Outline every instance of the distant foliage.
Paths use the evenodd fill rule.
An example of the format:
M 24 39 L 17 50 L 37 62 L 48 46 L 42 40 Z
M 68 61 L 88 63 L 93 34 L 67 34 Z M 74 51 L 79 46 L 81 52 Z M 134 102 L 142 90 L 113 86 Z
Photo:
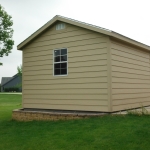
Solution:
M 17 67 L 17 70 L 18 74 L 22 80 L 22 65 L 21 65 Z
M 21 83 L 19 84 L 18 85 L 19 88 L 22 88 L 22 65 L 21 65 L 17 67 L 17 71 L 19 76 L 21 80 Z
M 4 91 L 7 92 L 19 92 L 19 87 L 8 87 L 10 88 L 5 88 Z

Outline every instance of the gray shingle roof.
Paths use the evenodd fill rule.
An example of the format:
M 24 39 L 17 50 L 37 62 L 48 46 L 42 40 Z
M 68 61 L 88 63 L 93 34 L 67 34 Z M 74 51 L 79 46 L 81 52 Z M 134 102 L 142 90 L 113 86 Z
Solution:
M 1 81 L 1 85 L 3 85 L 12 79 L 14 77 L 2 77 Z

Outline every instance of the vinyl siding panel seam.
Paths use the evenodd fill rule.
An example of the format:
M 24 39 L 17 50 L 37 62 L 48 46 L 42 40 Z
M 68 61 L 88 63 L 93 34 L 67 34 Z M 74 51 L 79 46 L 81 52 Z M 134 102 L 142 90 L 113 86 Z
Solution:
M 95 60 L 99 61 L 98 60 L 104 60 L 104 61 L 108 59 L 104 59 L 103 57 L 102 59 L 95 59 L 95 60 L 94 59 L 91 59 L 91 60 L 86 60 L 86 61 L 83 60 L 78 61 L 78 62 L 82 63 L 82 62 L 87 62 L 87 61 L 95 61 Z M 43 67 L 44 65 L 50 65 L 50 63 L 43 64 Z M 31 66 L 30 64 L 29 66 L 25 65 L 25 67 L 28 67 Z M 32 61 L 32 62 L 36 62 L 36 61 Z M 74 62 L 70 62 L 70 63 L 74 63 Z M 40 61 L 43 62 L 43 60 Z M 52 60 L 51 60 L 52 61 Z M 38 62 L 39 62 L 39 61 Z M 26 64 L 27 64 L 27 63 Z
M 117 45 L 120 47 L 124 47 L 124 48 L 129 50 L 134 53 L 134 52 L 137 53 L 144 54 L 146 57 L 147 53 L 148 52 L 141 50 L 143 49 L 140 49 L 134 48 L 130 46 L 126 46 L 125 44 L 121 44 L 117 42 L 112 41 L 111 44 L 112 42 L 112 48 L 115 48 L 116 44 Z M 121 51 L 123 50 L 117 49 Z M 140 56 L 142 57 L 141 54 Z M 115 45 L 115 46 L 114 47 L 114 45 Z
M 37 52 L 40 52 L 41 53 L 40 56 L 46 56 L 48 55 L 43 53 L 45 52 L 49 52 L 51 50 L 44 50 L 42 51 L 37 51 L 35 52 L 36 51 L 27 53 L 25 54 L 36 53 L 37 55 Z M 92 48 L 88 49 L 89 48 L 85 49 L 84 49 L 76 51 L 68 52 L 69 55 L 70 53 L 74 52 L 72 53 L 76 52 L 80 52 L 84 51 L 82 52 L 89 50 L 95 50 L 95 48 L 91 49 Z M 30 56 L 25 56 L 25 58 L 38 57 L 40 57 L 38 55 L 36 56 L 32 56 L 28 57 Z M 108 47 L 104 46 L 106 47 L 96 48 L 97 49 L 104 49 L 104 50 Z M 52 55 L 50 52 L 49 55 Z M 52 50 L 54 49 L 50 49 Z M 103 54 L 102 52 L 101 54 Z M 91 43 L 91 45 L 92 45 L 92 44 Z M 105 54 L 105 53 L 104 52 L 104 54 Z
M 85 97 L 84 99 L 79 98 L 79 99 L 68 99 L 68 98 L 58 99 L 58 98 L 55 98 L 55 99 L 54 98 L 52 100 L 56 100 L 56 101 L 63 101 L 66 100 L 67 101 L 67 100 L 71 102 L 71 101 L 76 101 L 78 102 L 82 100 L 82 101 L 91 101 L 91 99 L 88 99 Z M 107 98 L 95 99 L 96 98 L 92 99 L 92 102 L 97 101 L 97 102 L 101 102 L 101 101 L 106 102 Z M 28 97 L 24 99 L 31 99 L 34 100 L 35 102 L 40 99 L 39 98 L 34 98 L 34 97 Z M 42 101 L 47 100 L 47 101 L 51 101 L 51 100 L 49 100 L 49 98 L 42 98 Z M 62 96 L 62 95 L 61 95 Z M 85 96 L 86 96 L 86 95 Z M 93 96 L 93 95 L 92 95 Z
M 126 102 L 130 99 L 134 99 L 141 98 L 139 99 L 145 98 L 149 98 L 150 96 L 144 96 L 146 97 L 141 96 L 143 97 L 135 97 L 123 98 L 117 99 L 113 99 L 113 101 L 122 101 L 126 100 Z
M 74 36 L 68 37 L 70 36 L 63 38 L 58 38 L 50 40 L 45 40 L 41 42 L 34 42 L 34 44 L 37 48 L 38 47 L 49 45 L 50 42 L 50 45 L 54 44 L 58 44 L 71 42 L 78 41 L 90 40 L 95 39 L 104 39 L 107 37 L 97 35 L 96 37 L 96 34 L 93 38 L 90 34 L 90 37 L 88 36 L 83 37 L 83 35 L 78 36 L 80 35 L 76 36 Z M 32 48 L 33 48 L 32 44 L 31 46 L 28 46 Z M 92 35 L 94 35 L 93 33 Z
M 126 58 L 130 60 L 134 60 L 140 62 L 147 64 L 148 63 L 134 58 L 131 58 L 119 55 L 120 54 L 113 54 L 111 55 L 116 56 Z
M 94 95 L 92 94 L 97 94 L 101 95 L 102 94 L 106 95 L 107 93 L 107 88 L 104 88 L 100 90 L 99 89 L 95 89 L 91 88 L 92 89 L 82 89 L 82 91 L 79 89 L 73 90 L 75 89 L 68 89 L 70 90 L 66 89 L 68 90 L 64 89 L 58 90 L 56 91 L 55 89 L 49 90 L 45 89 L 47 90 L 39 89 L 33 89 L 32 91 L 30 90 L 25 90 L 25 93 L 32 94 L 38 94 L 36 93 L 41 94 L 49 94 L 54 95 L 59 94 L 63 95 L 64 93 L 65 95 L 69 93 L 71 95 L 82 94 L 80 95 L 84 94 L 82 95 L 86 94 L 90 94 Z
M 72 35 L 67 35 L 66 37 L 56 38 L 58 37 L 50 39 L 41 41 L 36 41 L 36 39 L 34 43 L 41 43 L 47 41 L 54 40 L 58 40 L 66 38 L 75 37 L 81 37 L 82 35 L 86 36 L 84 35 L 91 36 L 89 35 L 94 35 L 94 33 L 83 33 L 85 34 L 74 35 L 76 36 Z M 103 36 L 99 34 L 96 35 L 99 37 L 105 37 L 107 36 Z M 50 35 L 49 37 L 51 37 Z
M 27 75 L 25 76 L 31 76 L 44 75 L 53 75 L 53 73 L 49 74 L 51 73 L 47 73 L 45 74 L 41 73 L 39 74 Z M 90 71 L 85 71 L 83 72 L 69 72 L 70 74 L 73 73 L 85 73 L 92 72 Z M 98 71 L 92 71 L 93 72 L 91 73 L 96 72 L 107 72 L 107 70 L 100 70 Z M 57 77 L 56 75 L 55 77 Z
M 147 76 L 148 78 L 149 75 L 142 74 L 132 73 L 124 71 L 111 71 L 113 72 L 124 73 L 136 75 L 140 75 Z M 116 77 L 116 76 L 115 75 L 115 77 Z
M 29 50 L 29 51 L 24 51 L 24 54 L 30 54 L 30 53 L 41 52 L 41 49 L 37 51 L 32 51 L 32 48 L 26 49 L 26 50 Z M 80 46 L 80 47 L 84 47 L 88 45 L 88 48 L 89 46 L 93 46 L 93 43 L 91 44 L 88 43 L 86 45 L 78 45 L 76 46 L 75 44 L 74 46 L 70 46 L 68 48 L 75 48 Z M 99 41 L 98 43 L 94 43 L 94 46 L 95 44 L 102 44 L 103 43 L 103 44 L 106 44 L 106 42 L 101 42 Z M 44 49 L 42 49 L 42 52 L 46 51 L 53 50 L 53 49 L 49 49 L 49 46 L 48 49 L 44 50 Z M 85 51 L 90 49 L 83 49 Z M 107 48 L 107 46 L 101 48 Z M 76 52 L 76 50 L 75 51 L 73 50 L 73 52 Z M 37 49 L 37 48 L 33 48 L 33 49 Z M 99 48 L 99 47 L 96 47 Z M 91 49 L 91 48 L 90 48 Z M 95 48 L 94 49 L 95 49 Z M 93 49 L 92 49 L 93 50 Z
M 79 42 L 89 40 L 98 39 L 97 37 L 94 38 L 83 39 L 81 40 L 82 39 L 78 40 L 69 41 L 57 43 L 49 43 L 48 45 L 44 45 L 32 47 L 31 46 L 28 48 L 35 48 L 40 47 L 53 45 L 62 44 L 66 44 L 67 46 L 67 43 L 74 42 L 78 43 L 76 42 L 81 41 Z M 105 38 L 103 37 L 99 37 L 99 39 L 102 39 L 104 40 L 101 42 L 105 42 Z M 55 39 L 54 41 L 56 41 Z M 27 47 L 26 49 L 28 49 Z M 56 47 L 56 49 L 57 49 L 57 48 Z
M 40 71 L 38 69 L 32 68 L 28 70 L 26 70 L 23 72 L 34 71 L 32 70 L 36 71 Z M 39 69 L 43 71 L 46 70 L 54 70 L 51 68 L 47 69 Z M 107 66 L 105 65 L 98 65 L 100 64 L 94 66 L 98 67 Z M 80 66 L 83 67 L 93 67 L 91 66 Z M 79 68 L 77 67 L 70 67 L 73 68 Z M 33 66 L 28 66 L 31 67 Z M 42 66 L 43 66 L 43 65 L 42 64 Z
M 56 89 L 61 90 L 66 90 L 71 89 L 69 90 L 78 89 L 90 90 L 91 88 L 91 90 L 94 89 L 92 90 L 99 89 L 106 90 L 109 88 L 107 87 L 91 87 L 85 86 L 87 87 L 79 87 L 81 88 L 76 87 L 70 88 L 71 87 L 61 88 L 63 87 L 57 88 L 49 88 L 49 91 L 53 91 L 52 90 L 56 91 Z M 38 88 L 32 89 L 31 87 L 29 88 L 25 88 L 25 90 L 32 90 L 30 89 L 35 90 L 40 90 L 40 88 Z M 43 89 L 41 90 L 47 90 L 47 88 Z M 139 89 L 138 87 L 137 89 Z M 143 87 L 142 89 L 144 89 Z
M 134 104 L 134 105 L 137 104 L 135 101 L 134 103 L 122 104 L 122 105 L 119 104 L 118 105 L 114 105 L 114 108 L 115 106 L 120 106 L 121 107 L 121 106 L 131 105 L 131 104 Z M 139 104 L 139 106 L 134 108 L 140 108 L 144 106 L 142 104 Z M 134 107 L 129 107 L 125 109 L 125 110 L 133 109 Z M 145 103 L 150 101 L 146 101 L 142 103 Z M 124 110 L 124 109 L 123 110 Z
M 133 83 L 127 82 L 125 82 L 121 81 L 123 82 L 119 82 L 115 81 L 117 82 L 111 82 L 114 83 L 127 84 L 144 84 L 148 85 L 146 84 L 150 85 L 150 83 L 135 83 L 131 82 Z M 125 79 L 126 79 L 126 78 L 125 77 Z
M 61 105 L 61 108 L 60 105 L 48 105 L 50 106 L 42 104 L 38 105 L 39 104 L 31 105 L 25 104 L 25 107 L 28 108 L 32 108 L 47 109 L 54 109 L 69 110 L 73 110 L 88 111 L 107 111 L 107 107 L 105 106 L 95 106 L 97 105 L 93 106 L 89 105 L 91 106 L 87 105 L 89 106 L 82 105 L 84 106 L 77 105 L 79 106 L 76 105 L 72 106 L 73 105 L 69 105 L 69 107 L 65 105 Z
M 149 71 L 138 69 L 126 67 L 116 66 L 117 65 L 112 65 L 113 67 L 120 68 L 130 69 L 139 71 L 143 72 L 147 73 L 145 72 L 149 73 L 150 71 Z
M 83 105 L 77 104 L 79 105 L 75 104 L 77 105 L 68 104 L 67 105 L 76 106 L 107 106 L 105 105 L 88 105 L 86 104 L 87 105 Z M 66 106 L 66 104 L 51 104 L 47 103 L 46 105 L 65 105 Z M 24 103 L 27 104 L 36 104 L 34 103 Z M 38 104 L 44 104 L 42 103 L 35 103 Z
M 118 48 L 112 47 L 113 50 L 119 51 L 123 53 L 132 55 L 146 59 L 148 59 L 148 57 L 145 57 L 139 54 L 140 55 L 136 54 L 134 54 L 130 52 L 128 52 Z M 136 53 L 136 51 L 134 52 Z M 144 52 L 144 54 L 145 54 L 145 53 Z
M 140 92 L 142 93 L 138 92 L 133 92 L 135 93 L 114 93 L 111 95 L 117 95 L 120 94 L 118 95 L 127 94 L 149 94 L 149 92 Z
M 129 78 L 127 79 L 135 79 L 144 80 L 148 80 L 148 79 L 136 78 L 127 77 Z M 112 77 L 122 78 L 126 78 L 124 77 L 120 77 L 111 75 L 113 76 Z
M 107 95 L 107 93 L 85 93 L 87 94 L 83 93 L 76 93 L 78 94 L 74 93 L 76 94 L 72 93 L 67 94 L 70 95 L 86 95 L 84 96 L 89 95 Z M 46 93 L 48 94 L 39 94 L 42 95 L 49 95 L 47 96 L 56 95 L 66 95 L 66 92 L 65 94 L 61 93 L 56 93 L 58 94 L 54 93 L 50 93 L 52 94 Z M 34 93 L 33 94 L 31 93 L 26 94 L 29 95 L 38 95 Z M 89 90 L 90 90 L 90 89 L 89 88 Z M 93 98 L 93 100 L 94 100 L 94 99 Z
M 145 66 L 141 64 L 134 63 L 132 62 L 133 63 L 122 60 L 117 60 L 113 58 L 111 59 L 114 61 L 118 61 L 118 64 L 120 62 L 129 64 L 138 65 L 142 67 L 148 68 L 148 66 Z
M 75 40 L 73 44 L 75 44 L 75 45 L 67 46 L 67 48 L 78 47 L 80 46 L 84 46 L 96 44 L 107 43 L 104 41 L 97 41 L 99 42 L 95 41 L 94 42 L 89 44 L 88 42 L 86 44 L 82 44 L 82 43 L 78 45 L 76 45 L 76 42 Z M 40 46 L 36 47 L 32 48 L 34 47 L 30 48 L 27 49 L 26 47 L 25 53 L 27 53 L 27 50 L 35 49 L 39 48 L 43 48 L 42 49 L 42 51 L 44 46 L 42 46 L 38 47 Z M 58 44 L 57 42 L 56 44 L 53 44 L 45 46 L 46 47 L 48 47 L 48 49 L 47 49 L 48 51 L 50 46 L 54 46 Z M 92 39 L 89 39 L 85 41 L 90 41 Z M 55 48 L 60 48 L 61 46 L 57 47 Z M 65 44 L 63 43 L 59 43 L 60 44 Z M 66 43 L 65 43 L 66 45 L 68 44 Z M 41 49 L 39 50 L 40 52 L 41 50 Z M 34 52 L 39 52 L 37 51 L 36 51 Z M 69 43 L 70 45 L 70 42 L 68 42 Z M 97 39 L 96 37 L 95 39 Z M 71 43 L 71 44 L 72 44 L 73 43 Z
M 49 83 L 45 84 L 35 84 L 31 83 L 33 84 L 24 84 L 27 85 L 38 85 L 36 86 L 40 85 L 38 86 L 43 85 L 59 85 L 59 83 L 47 84 Z M 80 83 L 83 84 L 88 84 L 93 83 L 97 83 L 101 84 L 102 83 L 106 83 L 107 85 L 107 82 L 88 82 L 86 83 Z M 78 83 L 66 83 L 69 84 L 80 84 Z
M 148 71 L 149 73 L 149 70 L 150 72 L 149 67 L 142 66 L 138 65 L 138 66 L 134 64 L 130 63 L 125 62 L 127 63 L 124 62 L 113 60 L 112 66 L 121 67 L 125 67 L 130 69 L 137 69 L 138 68 L 139 70 L 144 71 Z M 126 67 L 127 66 L 129 67 Z M 139 69 L 139 68 L 140 68 L 141 69 Z M 136 67 L 137 67 L 137 68 L 136 68 Z
M 65 78 L 62 80 L 75 79 L 81 79 L 90 78 L 91 79 L 96 77 L 87 77 L 83 78 L 85 77 L 81 77 L 75 78 L 77 77 L 71 78 L 67 77 L 69 78 Z M 61 80 L 61 78 L 57 79 L 56 78 L 52 79 L 41 79 L 44 80 Z M 26 81 L 37 81 L 35 80 L 23 80 Z M 97 78 L 101 77 L 102 76 L 97 76 Z M 105 76 L 104 75 L 104 77 L 105 77 Z
M 50 61 L 54 59 L 52 58 L 51 60 L 52 55 L 47 55 L 45 56 L 49 58 L 48 59 L 44 59 L 43 56 L 41 57 L 42 56 L 38 57 L 42 59 L 40 60 L 34 60 L 30 61 L 32 60 L 26 62 L 29 62 L 27 63 L 32 62 L 39 61 L 50 60 Z M 98 54 L 88 55 L 84 55 L 85 57 L 81 56 L 77 56 L 78 58 L 82 57 L 85 58 L 87 56 L 88 58 L 88 56 L 92 57 L 90 56 L 95 56 L 99 55 L 99 56 L 108 54 L 106 53 L 100 53 L 102 54 Z M 69 59 L 74 58 L 73 56 L 68 56 Z M 33 58 L 35 57 L 31 57 L 29 58 Z M 37 58 L 37 57 L 36 56 L 36 58 Z

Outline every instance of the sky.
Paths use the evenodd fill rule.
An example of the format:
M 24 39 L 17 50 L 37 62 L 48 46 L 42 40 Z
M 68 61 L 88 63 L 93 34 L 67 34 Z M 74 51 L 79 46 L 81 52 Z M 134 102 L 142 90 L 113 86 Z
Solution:
M 59 15 L 98 26 L 114 31 L 142 43 L 150 46 L 150 10 L 149 8 L 150 4 L 150 0 L 0 0 L 0 4 L 4 7 L 7 13 L 12 16 L 14 33 L 13 35 L 13 39 L 15 43 L 11 53 L 7 56 L 0 58 L 0 62 L 2 62 L 4 66 L 0 66 L 0 83 L 1 81 L 1 77 L 11 77 L 17 73 L 17 66 L 20 66 L 22 63 L 22 51 L 17 51 L 17 45 L 28 37 L 56 15 Z

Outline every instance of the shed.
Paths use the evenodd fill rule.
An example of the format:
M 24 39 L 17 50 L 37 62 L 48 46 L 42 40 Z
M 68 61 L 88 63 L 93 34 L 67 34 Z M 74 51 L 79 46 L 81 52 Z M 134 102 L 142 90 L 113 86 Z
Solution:
M 56 16 L 18 45 L 17 49 L 23 51 L 23 86 L 22 107 L 25 108 L 39 109 L 62 110 L 89 111 L 111 112 L 146 106 L 150 105 L 150 47 L 112 31 L 99 27 L 60 16 Z

